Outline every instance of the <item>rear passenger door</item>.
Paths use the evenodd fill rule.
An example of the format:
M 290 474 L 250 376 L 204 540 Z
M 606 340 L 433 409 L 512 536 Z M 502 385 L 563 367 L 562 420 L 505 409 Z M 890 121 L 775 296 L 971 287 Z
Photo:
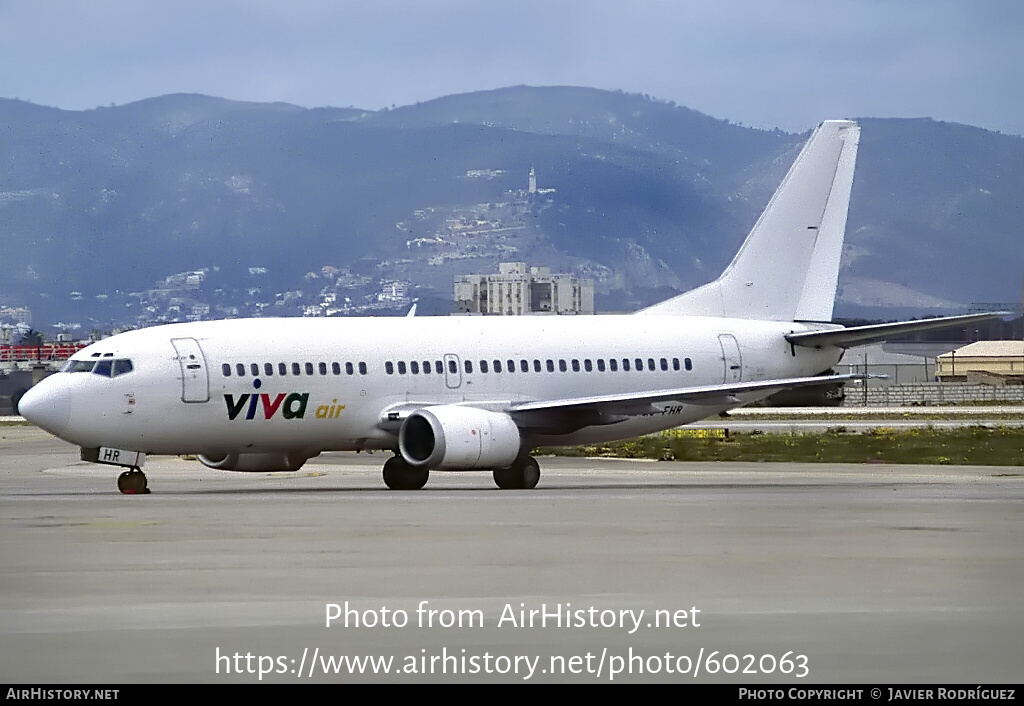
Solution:
M 736 339 L 732 334 L 721 334 L 718 336 L 722 352 L 723 368 L 723 383 L 727 384 L 732 383 L 737 383 L 742 381 L 742 363 L 741 352 Z

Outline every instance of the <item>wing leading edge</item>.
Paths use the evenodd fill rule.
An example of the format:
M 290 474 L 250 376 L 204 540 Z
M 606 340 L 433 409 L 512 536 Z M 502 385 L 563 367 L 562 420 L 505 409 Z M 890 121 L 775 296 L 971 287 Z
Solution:
M 866 378 L 862 373 L 829 375 L 710 385 L 659 390 L 637 393 L 624 393 L 562 399 L 512 403 L 508 409 L 511 414 L 539 411 L 578 409 L 613 414 L 638 414 L 656 402 L 675 401 L 712 406 L 722 404 L 743 404 L 735 395 L 752 392 L 761 392 L 827 384 Z
M 554 424 L 560 428 L 566 424 L 564 413 L 571 413 L 576 417 L 571 424 L 573 429 L 591 425 L 603 425 L 623 421 L 631 416 L 656 412 L 655 403 L 672 401 L 709 406 L 740 406 L 747 401 L 739 399 L 737 395 L 754 392 L 772 392 L 785 389 L 845 382 L 872 377 L 861 374 L 838 374 L 654 390 L 636 393 L 625 393 L 546 400 L 512 402 L 501 400 L 463 402 L 456 405 L 510 414 L 521 428 L 547 427 L 554 421 L 547 413 L 562 413 Z M 406 418 L 418 410 L 436 404 L 425 401 L 409 401 L 390 406 L 382 412 L 378 428 L 394 433 L 398 432 Z M 545 431 L 556 431 L 551 427 Z

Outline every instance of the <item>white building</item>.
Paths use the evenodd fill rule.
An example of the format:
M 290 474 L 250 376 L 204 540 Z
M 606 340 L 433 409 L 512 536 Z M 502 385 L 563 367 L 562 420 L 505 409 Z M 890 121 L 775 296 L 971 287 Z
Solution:
M 456 276 L 454 290 L 456 314 L 516 315 L 535 314 L 594 314 L 594 285 L 592 279 L 582 279 L 570 274 L 551 274 L 549 267 L 527 267 L 525 262 L 500 263 L 498 274 Z
M 1024 381 L 1024 340 L 993 340 L 975 342 L 937 357 L 936 377 L 941 381 L 981 381 L 998 384 Z

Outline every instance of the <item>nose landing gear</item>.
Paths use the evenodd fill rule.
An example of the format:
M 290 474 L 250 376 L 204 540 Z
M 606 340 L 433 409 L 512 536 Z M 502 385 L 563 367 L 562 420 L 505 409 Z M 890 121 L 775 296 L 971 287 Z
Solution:
M 135 467 L 128 471 L 121 473 L 118 478 L 117 483 L 119 491 L 123 494 L 149 494 L 147 477 L 139 468 Z

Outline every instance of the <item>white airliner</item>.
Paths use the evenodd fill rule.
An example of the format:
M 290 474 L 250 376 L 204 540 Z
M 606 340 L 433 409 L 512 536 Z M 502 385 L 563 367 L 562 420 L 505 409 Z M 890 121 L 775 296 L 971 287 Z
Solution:
M 149 492 L 142 468 L 146 454 L 195 454 L 206 467 L 239 471 L 294 471 L 322 451 L 382 449 L 396 452 L 383 466 L 384 483 L 392 489 L 421 489 L 431 471 L 490 470 L 500 488 L 534 488 L 539 481 L 539 464 L 529 455 L 534 447 L 596 443 L 670 429 L 758 400 L 783 389 L 847 380 L 858 376 L 830 374 L 847 346 L 921 328 L 985 318 L 981 315 L 848 328 L 830 324 L 859 136 L 857 123 L 827 120 L 815 130 L 731 264 L 716 281 L 628 316 L 577 316 L 254 319 L 164 325 L 115 335 L 79 351 L 62 369 L 24 394 L 18 409 L 26 419 L 81 448 L 85 460 L 128 467 L 117 480 L 122 493 Z

